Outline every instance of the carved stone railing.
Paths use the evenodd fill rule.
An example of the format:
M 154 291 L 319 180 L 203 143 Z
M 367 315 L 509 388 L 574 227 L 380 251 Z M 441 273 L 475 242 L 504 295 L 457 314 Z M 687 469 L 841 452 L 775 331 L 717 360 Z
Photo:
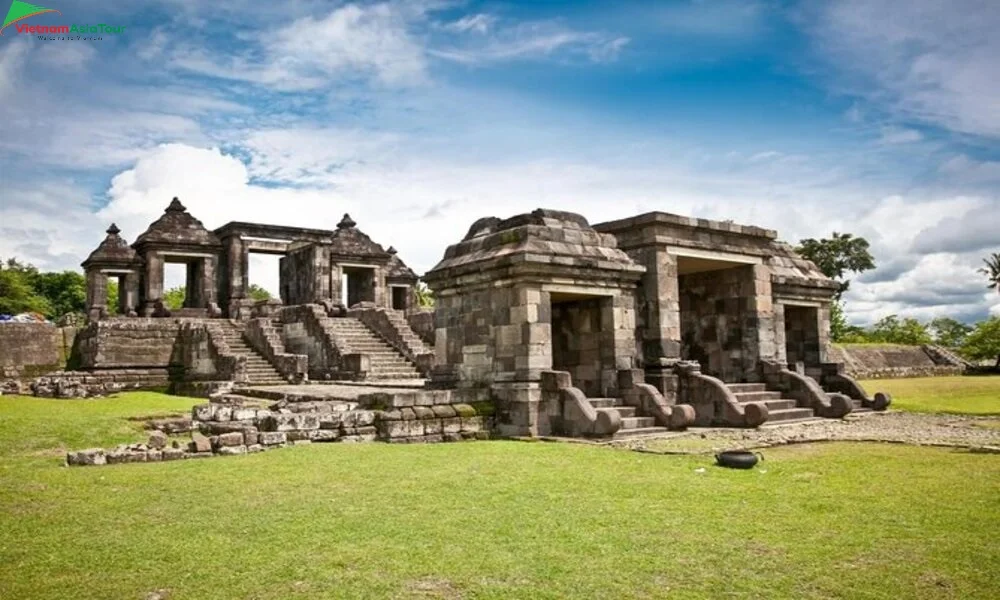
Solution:
M 581 390 L 573 386 L 570 373 L 563 371 L 542 371 L 541 379 L 543 410 L 550 420 L 552 432 L 573 437 L 611 437 L 621 428 L 621 418 L 617 411 L 600 411 L 595 409 Z
M 652 385 L 645 383 L 645 373 L 640 369 L 623 369 L 618 371 L 618 386 L 620 395 L 627 405 L 636 407 L 638 413 L 642 416 L 651 416 L 655 418 L 658 425 L 672 429 L 684 429 L 695 421 L 696 415 L 693 405 L 684 404 L 676 404 L 669 401 Z
M 271 318 L 253 318 L 246 322 L 244 331 L 246 339 L 255 350 L 266 358 L 269 363 L 287 380 L 293 383 L 300 383 L 308 379 L 309 360 L 307 355 L 287 353 L 281 335 L 275 327 Z
M 403 313 L 398 311 L 377 307 L 361 307 L 348 310 L 348 316 L 359 320 L 415 365 L 417 369 L 423 377 L 428 377 L 433 366 L 434 358 L 433 352 L 425 346 L 423 342 L 410 327 Z
M 770 389 L 781 390 L 783 397 L 796 400 L 797 406 L 812 409 L 817 416 L 828 418 L 841 418 L 853 411 L 853 404 L 848 397 L 839 394 L 829 395 L 816 380 L 808 376 L 790 369 L 780 363 L 772 361 L 761 361 L 761 372 Z
M 860 401 L 863 408 L 870 408 L 877 411 L 885 411 L 891 403 L 891 396 L 881 392 L 876 393 L 873 397 L 869 397 L 858 381 L 846 374 L 844 363 L 823 363 L 822 368 L 821 384 L 824 390 L 842 395 L 850 399 Z
M 370 370 L 370 355 L 359 353 L 342 353 L 341 349 L 347 347 L 346 341 L 339 338 L 332 325 L 333 318 L 329 317 L 327 307 L 317 304 L 284 307 L 281 312 L 286 350 L 296 354 L 306 355 L 308 359 L 308 377 L 313 380 L 364 380 Z
M 680 396 L 684 403 L 693 406 L 695 413 L 694 424 L 700 426 L 719 425 L 741 427 L 756 427 L 767 421 L 769 414 L 766 404 L 759 402 L 740 403 L 734 394 L 721 380 L 701 373 L 700 365 L 693 361 L 681 361 L 675 364 L 675 371 L 679 376 L 681 389 Z

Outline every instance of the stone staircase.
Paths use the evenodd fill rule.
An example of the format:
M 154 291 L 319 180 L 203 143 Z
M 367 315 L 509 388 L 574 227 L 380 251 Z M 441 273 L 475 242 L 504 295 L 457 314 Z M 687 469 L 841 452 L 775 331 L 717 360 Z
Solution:
M 359 353 L 370 355 L 371 369 L 367 375 L 367 379 L 390 380 L 402 380 L 423 379 L 415 365 L 358 319 L 347 317 L 329 318 L 326 323 L 337 342 L 338 348 L 342 354 Z
M 596 410 L 604 412 L 614 411 L 618 413 L 621 418 L 621 428 L 614 434 L 613 439 L 629 438 L 664 433 L 668 431 L 667 427 L 656 426 L 654 417 L 640 416 L 636 414 L 637 408 L 633 406 L 625 406 L 620 398 L 588 398 L 588 400 Z
M 245 341 L 242 327 L 228 320 L 219 320 L 223 324 L 222 329 L 225 340 L 233 354 L 246 356 L 248 383 L 252 385 L 278 385 L 287 383 L 278 371 L 261 355 Z
M 797 407 L 797 402 L 793 399 L 782 398 L 782 393 L 778 391 L 768 391 L 764 383 L 728 383 L 727 386 L 741 404 L 752 402 L 762 402 L 768 407 L 768 415 L 767 424 L 782 422 L 806 420 L 815 418 L 814 409 Z

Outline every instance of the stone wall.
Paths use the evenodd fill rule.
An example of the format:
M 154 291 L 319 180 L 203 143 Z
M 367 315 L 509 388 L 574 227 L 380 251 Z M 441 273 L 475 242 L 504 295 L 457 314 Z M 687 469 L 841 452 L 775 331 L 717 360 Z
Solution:
M 77 334 L 76 353 L 79 367 L 85 369 L 138 368 L 165 368 L 170 364 L 172 351 L 180 328 L 179 321 L 172 319 L 136 318 L 120 318 L 103 320 L 91 323 Z
M 844 363 L 847 375 L 860 379 L 918 377 L 962 374 L 962 367 L 949 364 L 938 364 L 923 347 L 887 344 L 848 344 L 846 345 L 833 345 L 829 352 L 829 362 Z
M 424 343 L 430 346 L 434 346 L 435 340 L 434 311 L 431 309 L 410 310 L 405 316 L 410 327 L 420 338 Z
M 28 379 L 65 367 L 69 350 L 72 346 L 76 329 L 70 327 L 62 328 L 46 323 L 0 323 L 0 380 L 9 379 Z
M 766 329 L 752 303 L 759 297 L 755 292 L 754 267 L 748 266 L 679 276 L 682 347 L 682 358 L 699 362 L 706 374 L 730 382 L 752 380 L 761 351 L 758 334 Z
M 170 384 L 168 370 L 164 368 L 154 368 L 150 369 L 126 369 L 102 371 L 64 371 L 54 372 L 35 379 L 30 385 L 30 392 L 37 397 L 62 398 L 76 398 L 99 397 L 118 392 L 151 389 L 165 389 Z

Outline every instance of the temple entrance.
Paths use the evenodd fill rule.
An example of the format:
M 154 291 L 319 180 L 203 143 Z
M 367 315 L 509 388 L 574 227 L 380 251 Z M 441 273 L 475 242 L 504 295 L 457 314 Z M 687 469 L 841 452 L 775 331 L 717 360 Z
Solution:
M 571 374 L 574 386 L 579 388 L 589 397 L 603 397 L 602 372 L 609 366 L 614 372 L 614 339 L 611 335 L 610 313 L 611 297 L 552 292 L 551 296 L 552 364 L 554 370 L 567 371 Z M 608 311 L 607 324 L 601 316 Z
M 375 302 L 375 268 L 362 266 L 342 266 L 342 301 L 346 307 L 350 307 L 361 302 Z
M 818 308 L 806 306 L 796 306 L 785 304 L 784 309 L 784 321 L 786 361 L 790 366 L 800 362 L 807 366 L 816 366 L 820 364 L 820 341 Z
M 706 257 L 677 256 L 681 351 L 681 359 L 695 361 L 701 365 L 703 372 L 727 382 L 740 382 L 746 380 L 756 359 L 744 341 L 753 335 L 750 330 L 754 327 L 752 307 L 748 304 L 753 295 L 753 266 L 743 263 Z

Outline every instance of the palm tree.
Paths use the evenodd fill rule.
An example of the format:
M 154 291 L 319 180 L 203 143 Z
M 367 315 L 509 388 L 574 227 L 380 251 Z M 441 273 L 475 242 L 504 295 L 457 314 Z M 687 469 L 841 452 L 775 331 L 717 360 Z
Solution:
M 418 307 L 423 307 L 432 308 L 434 305 L 434 297 L 433 293 L 424 282 L 419 281 L 413 289 L 413 291 L 416 301 Z
M 978 272 L 982 273 L 988 277 L 989 283 L 988 287 L 995 290 L 1000 294 L 1000 253 L 993 252 L 990 257 L 983 260 L 986 265 L 986 267 L 978 269 Z

